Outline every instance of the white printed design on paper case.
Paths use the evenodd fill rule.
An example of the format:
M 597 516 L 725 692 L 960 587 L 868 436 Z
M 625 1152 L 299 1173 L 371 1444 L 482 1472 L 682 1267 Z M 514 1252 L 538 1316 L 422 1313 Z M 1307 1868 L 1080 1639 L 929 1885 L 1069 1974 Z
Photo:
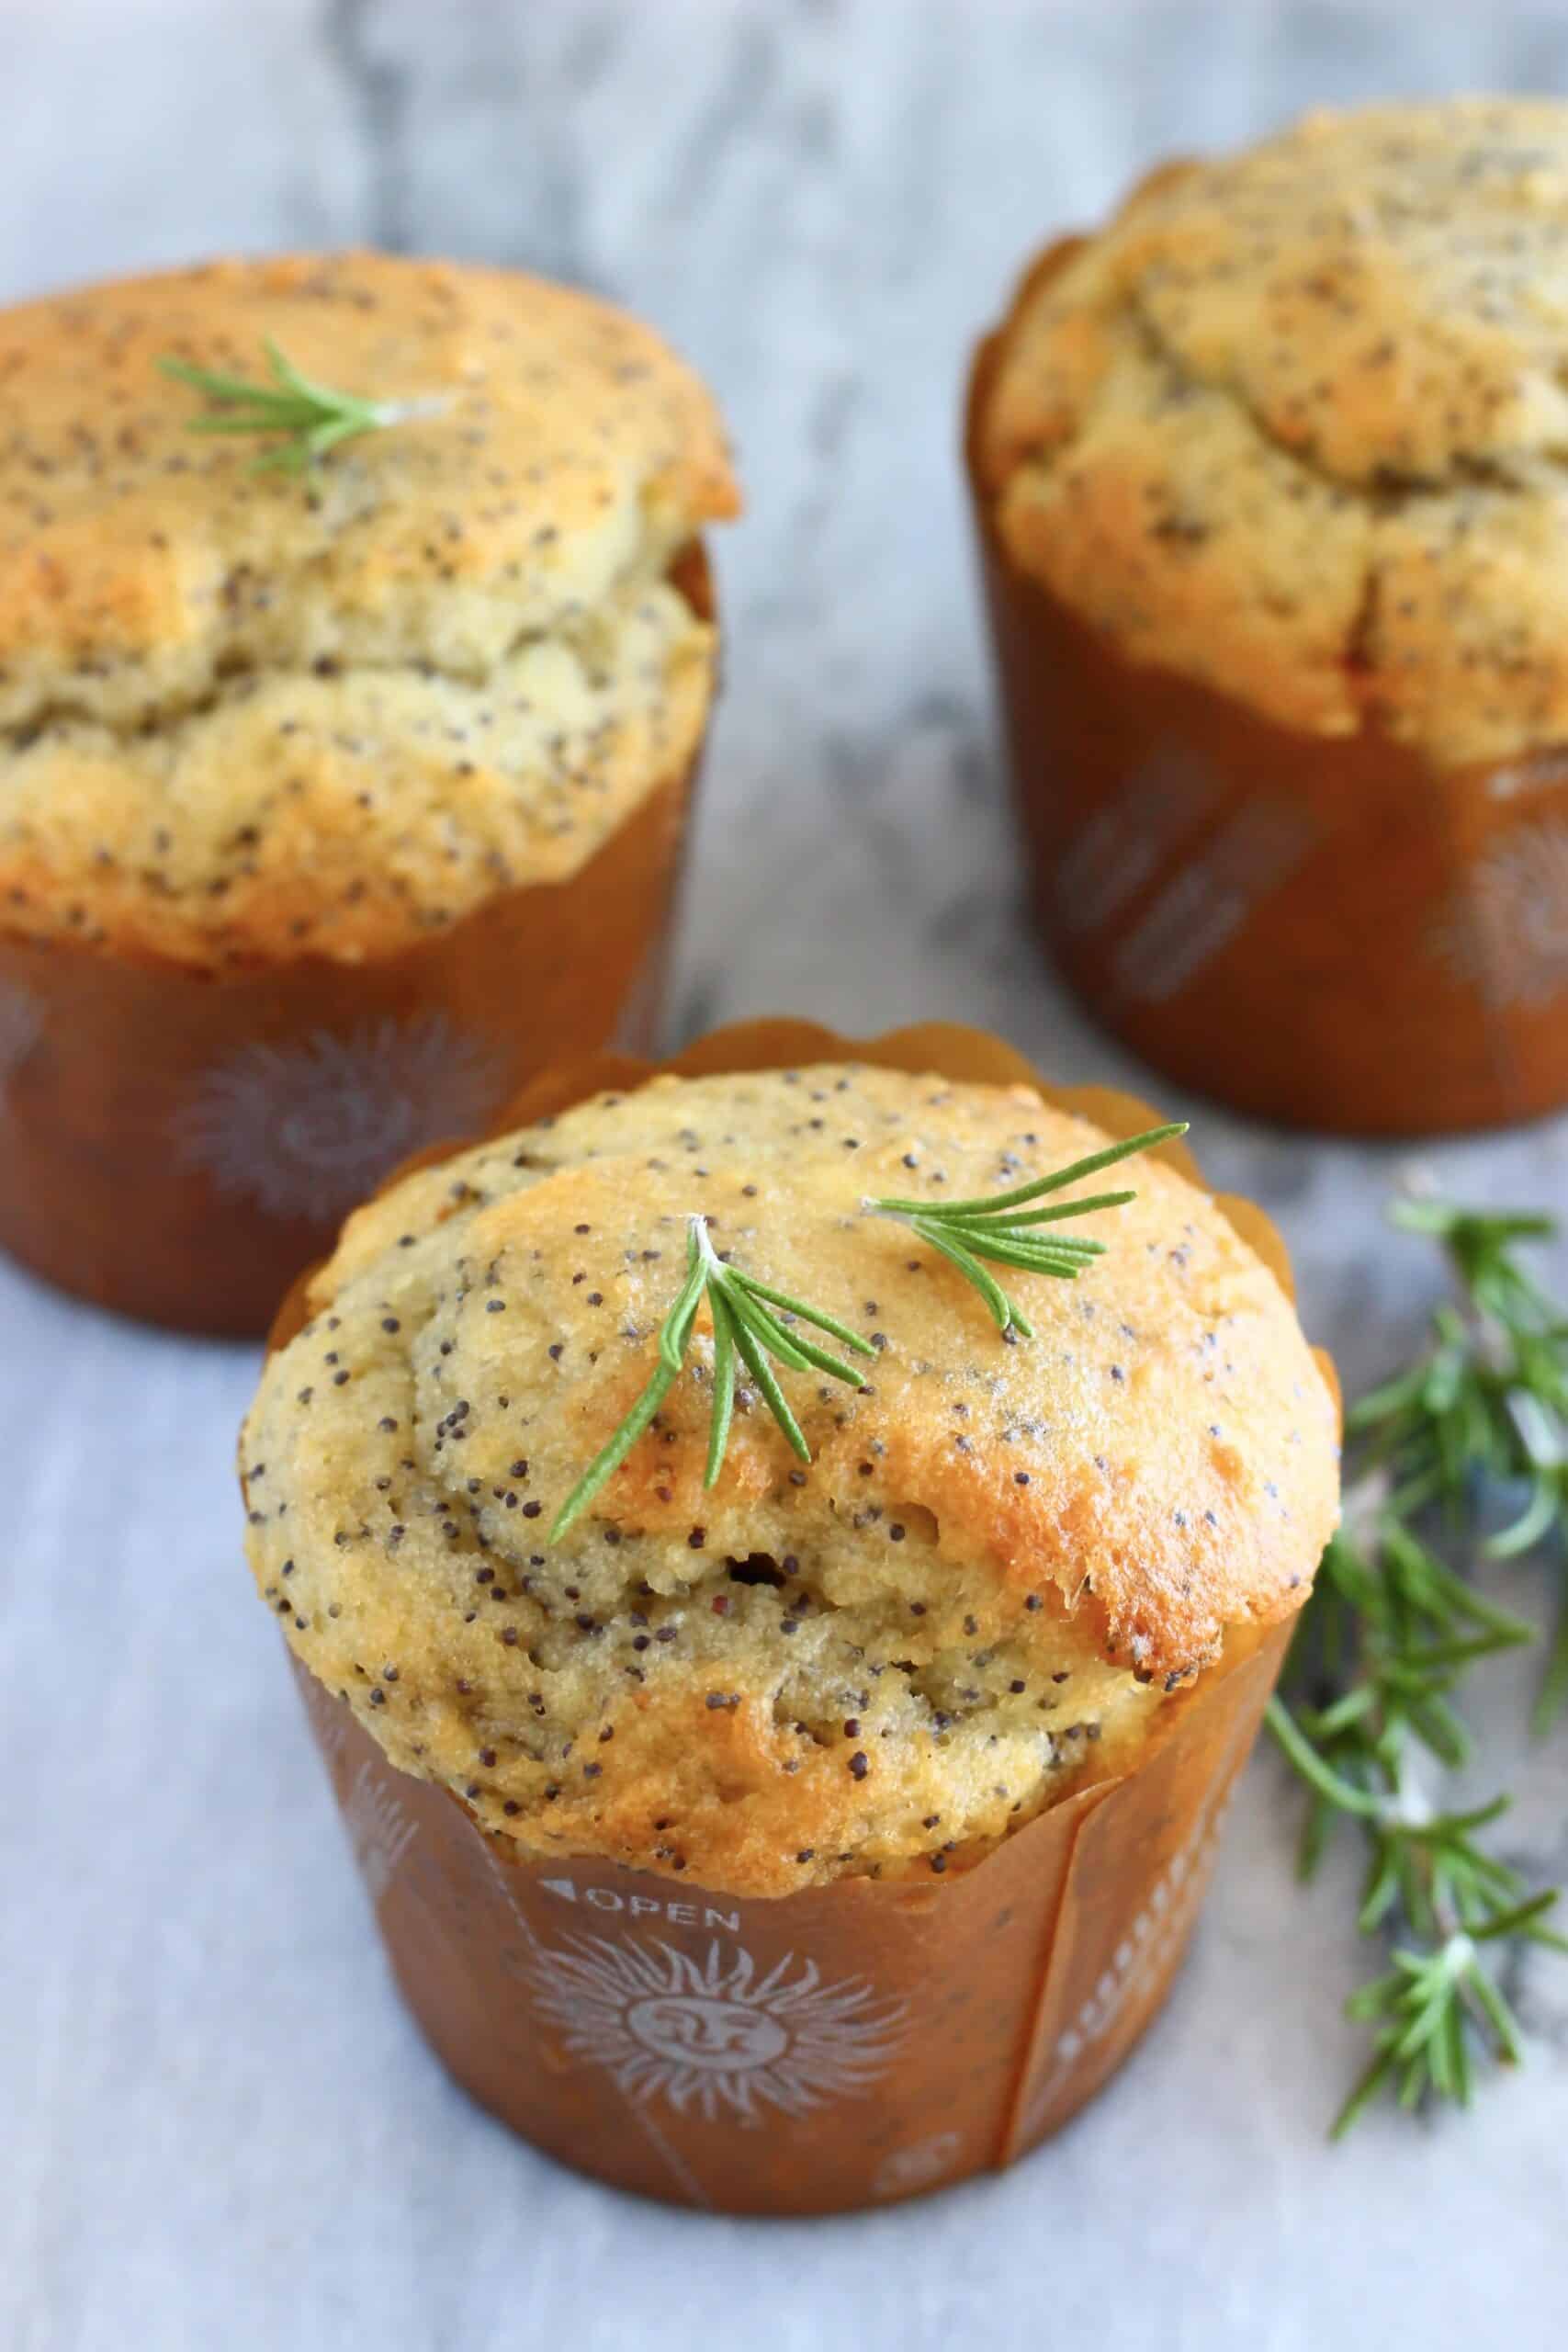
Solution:
M 1235 1783 L 1231 1783 L 1217 1801 L 1203 1811 L 1183 1844 L 1161 1871 L 1126 1937 L 1122 1940 L 1070 2026 L 1057 2037 L 1049 2064 L 1029 2105 L 1024 2127 L 1025 2134 L 1036 2128 L 1085 2052 L 1104 2039 L 1126 2007 L 1171 1959 L 1193 1915 L 1216 1854 L 1219 1832 L 1229 1807 Z
M 1490 1008 L 1540 1008 L 1568 989 L 1568 819 L 1545 818 L 1517 826 L 1482 857 L 1430 929 L 1431 953 L 1455 980 L 1474 989 Z
M 540 2016 L 561 2031 L 566 2050 L 605 2069 L 624 2094 L 641 2103 L 661 2097 L 681 2115 L 695 2112 L 710 2122 L 726 2114 L 753 2125 L 768 2108 L 796 2118 L 838 2098 L 860 2095 L 885 2073 L 897 2048 L 908 2005 L 878 1998 L 864 1978 L 824 1984 L 815 1963 L 788 1953 L 760 1978 L 750 1954 L 741 1950 L 726 1958 L 715 1940 L 701 1963 L 664 1942 L 574 1936 L 558 1950 L 536 1944 L 527 1972 Z
M 953 2173 L 963 2146 L 963 2133 L 950 2129 L 890 2153 L 879 2165 L 872 2180 L 872 2194 L 881 2199 L 916 2193 L 933 2186 Z
M 4 1110 L 9 1080 L 17 1072 L 43 1032 L 43 1004 L 32 990 L 19 985 L 4 985 L 0 987 L 0 1110 Z
M 299 1679 L 308 1716 L 330 1770 L 333 1775 L 346 1743 L 352 1719 L 346 1708 L 333 1700 L 312 1676 L 301 1670 Z
M 1317 822 L 1308 810 L 1292 802 L 1250 797 L 1221 823 L 1215 833 L 1177 864 L 1115 951 L 1114 971 L 1117 987 L 1134 1001 L 1167 1002 L 1175 998 L 1229 945 L 1265 902 L 1297 874 L 1318 839 Z
M 1089 816 L 1066 848 L 1051 885 L 1055 920 L 1070 936 L 1091 933 L 1111 921 L 1145 888 L 1185 838 L 1200 828 L 1224 796 L 1224 786 L 1217 772 L 1179 744 L 1162 744 L 1129 776 L 1120 791 Z
M 342 1807 L 353 1849 L 373 1905 L 378 1905 L 417 1832 L 417 1825 L 409 1818 L 400 1804 L 367 1760 L 361 1761 Z
M 498 1104 L 507 1079 L 500 1058 L 481 1042 L 456 1031 L 444 1013 L 427 1013 L 401 1023 L 390 1017 L 363 1023 L 344 1037 L 321 1029 L 296 1045 L 250 1044 L 205 1076 L 175 1123 L 175 1139 L 186 1160 L 208 1170 L 222 1195 L 252 1202 L 274 1216 L 337 1219 L 401 1159 L 426 1145 L 463 1136 Z

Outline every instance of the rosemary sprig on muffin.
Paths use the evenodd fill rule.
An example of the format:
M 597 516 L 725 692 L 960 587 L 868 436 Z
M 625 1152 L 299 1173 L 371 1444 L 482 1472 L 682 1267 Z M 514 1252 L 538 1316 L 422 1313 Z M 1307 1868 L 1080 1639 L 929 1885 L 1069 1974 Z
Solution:
M 1390 1966 L 1350 1996 L 1347 2014 L 1372 2029 L 1373 2053 L 1332 2127 L 1342 2135 L 1385 2086 L 1409 2108 L 1440 2098 L 1468 2103 L 1479 2058 L 1509 2064 L 1521 2057 L 1519 2027 L 1486 1950 L 1520 1939 L 1568 1951 L 1568 1942 L 1545 1923 L 1559 1891 L 1535 1892 L 1483 1839 L 1509 1806 L 1506 1794 L 1470 1810 L 1441 1809 L 1426 1783 L 1432 1769 L 1450 1773 L 1470 1761 L 1472 1744 L 1453 1700 L 1477 1660 L 1536 1639 L 1535 1628 L 1489 1601 L 1433 1547 L 1439 1537 L 1493 1558 L 1530 1555 L 1552 1563 L 1561 1589 L 1558 1624 L 1534 1714 L 1538 1732 L 1551 1726 L 1568 1695 L 1568 1317 L 1518 1262 L 1518 1245 L 1553 1235 L 1549 1216 L 1480 1213 L 1425 1199 L 1396 1204 L 1393 1221 L 1443 1246 L 1459 1295 L 1435 1311 L 1430 1343 L 1415 1364 L 1363 1398 L 1348 1419 L 1356 1455 L 1344 1528 L 1330 1543 L 1289 1657 L 1281 1699 L 1270 1702 L 1269 1727 L 1312 1793 L 1300 1851 L 1301 1876 L 1311 1878 L 1338 1821 L 1354 1820 L 1367 1842 L 1368 1865 L 1358 1924 L 1369 1935 L 1395 1934 Z M 1483 1540 L 1481 1513 L 1498 1487 L 1524 1489 L 1525 1506 L 1500 1532 Z
M 162 373 L 204 394 L 212 406 L 189 422 L 190 432 L 210 435 L 257 435 L 270 437 L 276 445 L 258 455 L 253 470 L 302 474 L 341 443 L 357 435 L 442 412 L 446 403 L 441 395 L 382 401 L 337 390 L 306 377 L 268 336 L 263 343 L 272 382 L 260 382 L 199 367 L 172 355 L 158 359 Z
M 713 1399 L 704 1485 L 711 1490 L 722 1467 L 731 1426 L 739 1366 L 743 1365 L 795 1453 L 809 1464 L 811 1452 L 772 1368 L 771 1358 L 792 1371 L 816 1370 L 859 1386 L 859 1373 L 793 1328 L 803 1321 L 868 1358 L 875 1350 L 842 1321 L 744 1272 L 714 1250 L 702 1215 L 689 1217 L 686 1278 L 660 1327 L 658 1366 L 634 1405 L 567 1498 L 550 1530 L 551 1542 L 565 1534 L 649 1428 L 683 1365 L 699 1306 L 706 1295 L 713 1329 Z M 983 1259 L 1070 1281 L 1106 1249 L 1102 1242 L 1076 1237 L 1041 1238 L 1033 1228 L 1126 1204 L 1136 1197 L 1132 1191 L 1114 1192 L 1038 1209 L 1029 1205 L 1091 1174 L 1188 1131 L 1181 1122 L 1148 1130 L 1001 1194 L 938 1204 L 892 1197 L 863 1198 L 863 1209 L 900 1219 L 962 1272 L 986 1300 L 1004 1337 L 1033 1337 L 1033 1326 L 979 1261 Z
M 869 1212 L 901 1219 L 923 1241 L 944 1256 L 981 1295 L 1004 1337 L 1033 1337 L 1033 1327 L 1023 1311 L 986 1269 L 983 1260 L 1057 1279 L 1073 1280 L 1108 1246 L 1098 1239 L 1043 1234 L 1038 1229 L 1100 1210 L 1123 1206 L 1136 1196 L 1131 1189 L 1108 1193 L 1038 1209 L 1031 1204 L 1128 1158 L 1187 1133 L 1187 1122 L 1165 1125 L 1118 1142 L 1067 1167 L 994 1196 L 949 1201 L 897 1197 L 866 1197 L 861 1204 Z
M 854 1386 L 862 1385 L 857 1370 L 805 1337 L 795 1326 L 807 1323 L 864 1357 L 874 1357 L 873 1346 L 840 1320 L 743 1272 L 714 1250 L 703 1216 L 688 1218 L 687 1276 L 660 1329 L 658 1366 L 633 1407 L 567 1498 L 549 1532 L 552 1543 L 564 1535 L 648 1429 L 682 1369 L 703 1298 L 707 1300 L 713 1330 L 713 1396 L 704 1485 L 711 1490 L 722 1467 L 731 1425 L 739 1364 L 743 1364 L 795 1453 L 808 1463 L 811 1452 L 773 1372 L 770 1358 L 795 1371 L 815 1369 Z

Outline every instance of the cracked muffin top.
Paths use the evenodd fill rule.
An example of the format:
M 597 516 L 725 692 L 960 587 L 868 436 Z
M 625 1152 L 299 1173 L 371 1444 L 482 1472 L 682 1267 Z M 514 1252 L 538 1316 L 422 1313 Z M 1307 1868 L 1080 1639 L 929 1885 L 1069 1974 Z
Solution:
M 1545 101 L 1474 99 L 1311 115 L 1284 134 L 1230 159 L 1169 164 L 1143 184 L 1103 232 L 1047 254 L 1025 282 L 991 359 L 974 423 L 974 458 L 1003 542 L 1018 562 L 1139 662 L 1157 662 L 1234 695 L 1290 728 L 1334 736 L 1375 727 L 1442 764 L 1501 758 L 1568 736 L 1568 106 Z
M 681 587 L 681 551 L 738 503 L 718 418 L 700 381 L 645 327 L 585 294 L 503 270 L 355 254 L 226 263 L 80 290 L 0 314 L 0 925 L 211 967 L 310 954 L 349 961 L 411 944 L 510 885 L 567 878 L 652 787 L 683 771 L 700 740 L 712 687 L 713 631 Z M 302 478 L 256 469 L 257 439 L 193 435 L 204 395 L 160 371 L 164 356 L 262 382 L 269 338 L 297 368 L 340 391 L 416 405 L 406 420 L 343 443 Z
M 976 1292 L 903 1226 L 864 1210 L 866 1193 L 960 1197 L 1022 1182 L 1093 1151 L 1105 1137 L 1023 1086 L 964 1085 L 861 1064 L 648 1082 L 409 1174 L 355 1216 L 309 1293 L 310 1320 L 270 1357 L 241 1442 L 253 1571 L 300 1660 L 405 1770 L 446 1784 L 485 1826 L 533 1854 L 591 1853 L 739 1894 L 775 1894 L 840 1876 L 959 1867 L 1083 1780 L 1134 1762 L 1167 1705 L 1239 1632 L 1297 1607 L 1337 1514 L 1337 1413 L 1280 1284 L 1201 1189 L 1155 1158 L 1134 1164 L 1134 1201 L 1083 1222 L 1109 1249 L 1075 1283 L 1014 1275 L 1036 1336 L 1007 1345 Z M 561 1542 L 547 1534 L 560 1504 L 643 1387 L 683 1268 L 692 1212 L 738 1266 L 863 1331 L 875 1351 L 861 1390 L 780 1374 L 814 1459 L 803 1466 L 761 1399 L 742 1390 L 717 1484 L 704 1491 L 712 1343 L 707 1310 L 654 1424 Z

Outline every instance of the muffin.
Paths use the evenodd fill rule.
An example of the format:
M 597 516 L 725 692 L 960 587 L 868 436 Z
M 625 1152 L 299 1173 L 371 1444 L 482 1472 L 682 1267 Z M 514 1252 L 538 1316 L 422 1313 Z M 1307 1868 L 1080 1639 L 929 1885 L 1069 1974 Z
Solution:
M 1007 1337 L 952 1265 L 865 1196 L 988 1194 L 1073 1161 L 1149 1119 L 1122 1098 L 1046 1094 L 1018 1057 L 972 1032 L 919 1030 L 859 1048 L 798 1025 L 722 1032 L 669 1069 L 579 1067 L 516 1102 L 505 1132 L 410 1171 L 358 1213 L 282 1316 L 240 1448 L 254 1577 L 284 1629 L 402 1989 L 433 2045 L 475 2097 L 553 2154 L 626 2188 L 725 2211 L 805 2212 L 897 2198 L 1013 2158 L 1069 2115 L 1112 2069 L 1159 2002 L 1182 1948 L 1221 1815 L 1337 1510 L 1337 1407 L 1272 1264 L 1278 1246 L 1254 1210 L 1210 1198 L 1179 1149 L 1134 1162 L 1134 1200 L 1082 1220 L 1108 1247 L 1075 1283 L 1009 1273 L 1034 1332 Z M 558 1541 L 559 1507 L 649 1376 L 694 1209 L 732 1261 L 864 1335 L 863 1385 L 780 1374 L 810 1453 L 800 1460 L 753 1385 L 742 1388 L 716 1483 L 704 1488 L 714 1356 L 706 1307 L 654 1423 Z
M 1481 1125 L 1541 1112 L 1568 1100 L 1568 509 L 1560 459 L 1568 397 L 1568 106 L 1540 100 L 1459 100 L 1319 115 L 1233 159 L 1170 164 L 1144 183 L 1102 232 L 1054 243 L 1026 275 L 1005 323 L 981 345 L 970 384 L 967 451 L 1016 787 L 1041 922 L 1064 973 L 1103 1020 L 1160 1069 L 1253 1112 L 1327 1128 L 1392 1134 Z
M 684 822 L 715 683 L 716 639 L 700 533 L 738 503 L 717 416 L 704 387 L 649 331 L 588 295 L 501 269 L 356 254 L 225 263 L 76 292 L 0 313 L 0 1243 L 54 1282 L 123 1311 L 207 1331 L 261 1332 L 288 1282 L 385 1170 L 423 1143 L 470 1131 L 534 1069 L 619 1035 L 649 1043 Z M 209 375 L 268 386 L 275 365 L 391 411 L 308 463 L 298 441 L 254 431 Z

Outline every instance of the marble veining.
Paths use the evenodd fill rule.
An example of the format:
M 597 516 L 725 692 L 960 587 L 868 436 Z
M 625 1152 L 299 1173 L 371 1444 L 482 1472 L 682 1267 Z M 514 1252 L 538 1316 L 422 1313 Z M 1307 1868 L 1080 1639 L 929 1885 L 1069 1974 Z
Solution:
M 1333 1895 L 1303 1901 L 1292 1883 L 1284 1777 L 1260 1758 L 1235 1804 L 1199 1942 L 1168 2015 L 1115 2086 L 1057 2143 L 1014 2174 L 903 2211 L 794 2227 L 662 2216 L 553 2170 L 466 2105 L 417 2041 L 389 1986 L 294 1694 L 240 1566 L 231 1444 L 254 1372 L 252 1353 L 143 1333 L 67 1304 L 0 1264 L 0 1456 L 9 1510 L 0 1972 L 6 2193 L 0 2199 L 0 2341 L 23 2352 L 570 2345 L 579 2352 L 747 2339 L 760 2352 L 1061 2341 L 1201 2352 L 1555 2346 L 1568 2302 L 1568 1971 L 1533 1956 L 1516 1972 L 1533 2057 L 1468 2120 L 1415 2128 L 1380 2115 L 1338 2153 L 1320 2135 L 1356 2046 L 1337 2008 L 1358 1973 L 1348 1851 Z M 1145 163 L 1174 148 L 1233 141 L 1312 100 L 1468 87 L 1568 88 L 1568 19 L 1558 6 L 1114 6 L 1113 0 L 0 0 L 9 204 L 0 220 L 0 297 L 209 250 L 353 242 L 491 256 L 582 279 L 658 320 L 715 379 L 736 429 L 750 513 L 718 552 L 730 647 L 671 1011 L 672 1032 L 787 1007 L 868 1031 L 922 1014 L 991 1024 L 1065 1077 L 1151 1084 L 1054 989 L 1021 922 L 954 457 L 962 355 L 1045 229 L 1095 213 Z M 1404 1155 L 1274 1135 L 1192 1104 L 1213 1180 L 1260 1197 L 1288 1231 L 1310 1329 L 1335 1347 L 1352 1388 L 1398 1358 L 1431 1301 L 1425 1259 L 1384 1232 L 1380 1209 Z M 1529 1668 L 1503 1662 L 1485 1690 L 1482 1789 L 1517 1775 L 1508 1848 L 1529 1869 L 1568 1876 L 1564 1736 L 1530 1754 L 1517 1724 Z M 1423 1150 L 1443 1184 L 1485 1201 L 1563 1201 L 1568 1126 Z M 1540 1601 L 1524 1575 L 1499 1580 L 1512 1603 Z

